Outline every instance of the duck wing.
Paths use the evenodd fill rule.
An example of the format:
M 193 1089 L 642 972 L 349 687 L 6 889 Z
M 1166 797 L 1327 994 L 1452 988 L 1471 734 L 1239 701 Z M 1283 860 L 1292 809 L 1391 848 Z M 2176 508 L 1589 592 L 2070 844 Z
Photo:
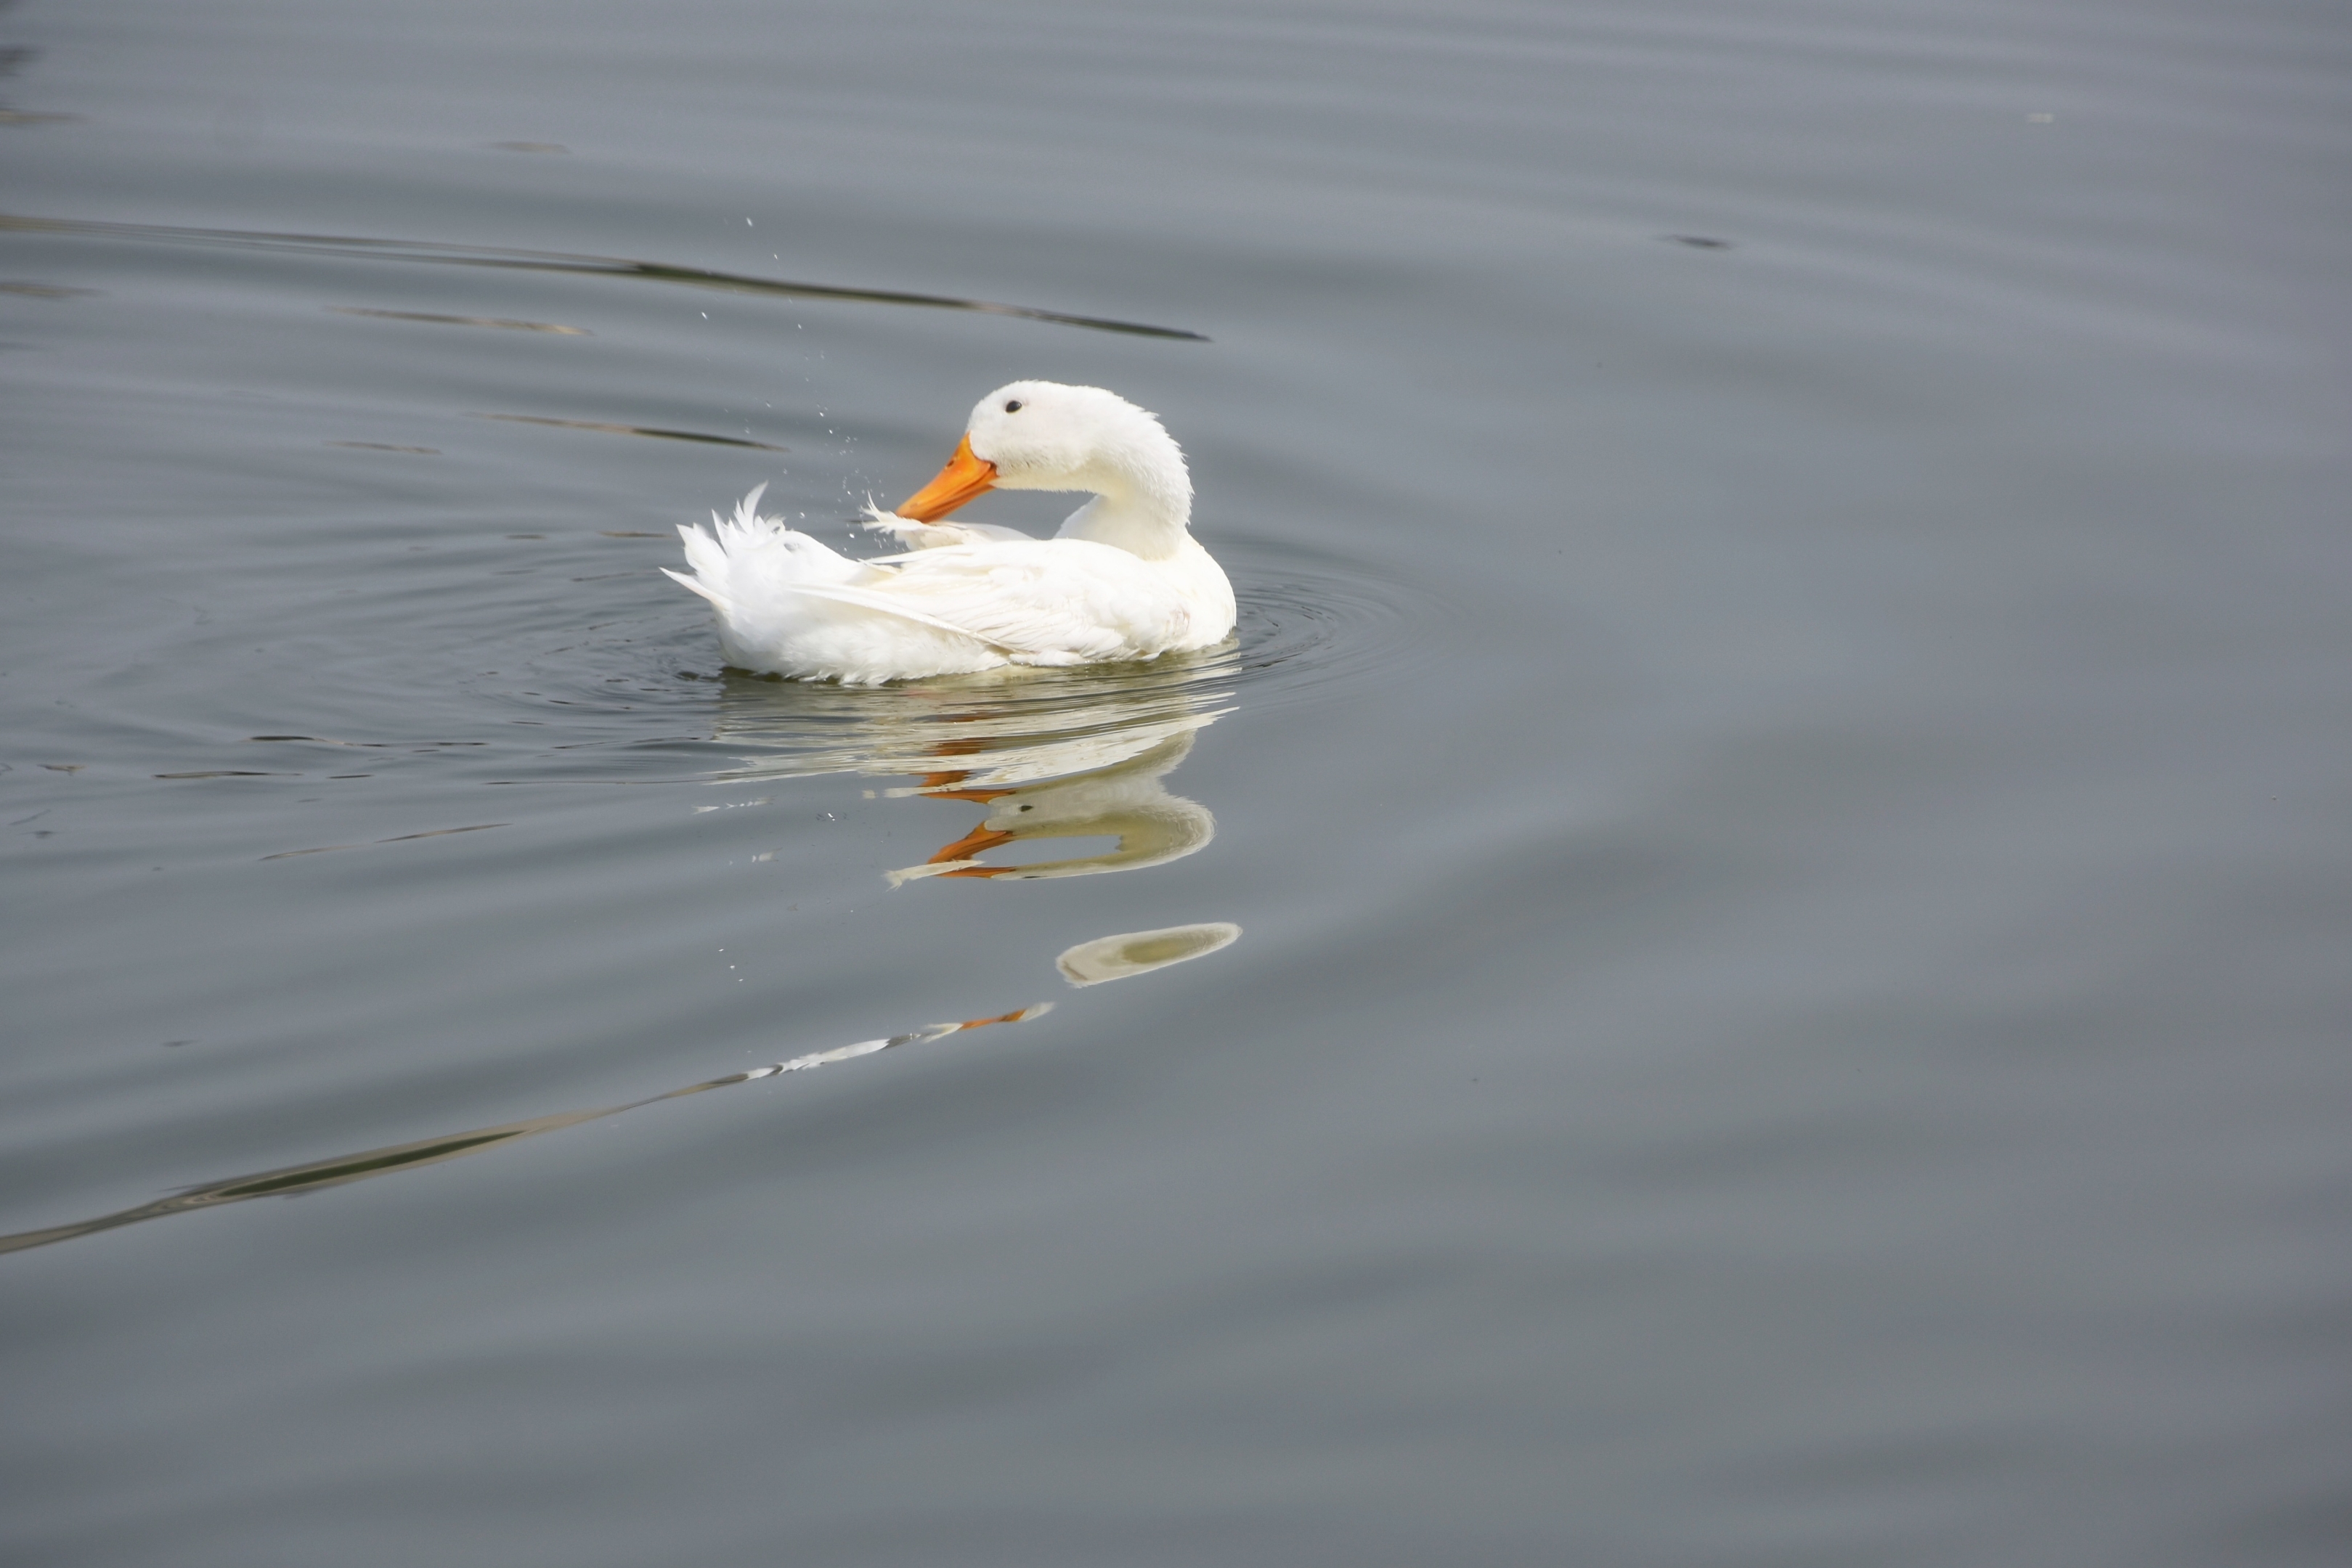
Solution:
M 1009 657 L 1028 663 L 1072 663 L 1155 654 L 1176 643 L 1190 619 L 1178 597 L 1150 564 L 1122 549 L 1081 539 L 1031 540 L 943 547 L 921 551 L 893 563 L 887 580 L 863 583 L 797 584 L 802 593 L 888 613 L 980 640 Z

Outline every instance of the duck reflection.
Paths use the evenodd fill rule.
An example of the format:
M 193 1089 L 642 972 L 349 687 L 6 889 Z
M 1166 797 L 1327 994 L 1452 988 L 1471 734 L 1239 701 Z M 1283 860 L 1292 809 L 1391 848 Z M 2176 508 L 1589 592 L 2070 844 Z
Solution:
M 1181 858 L 1205 846 L 1214 835 L 1214 818 L 1204 806 L 1169 793 L 1160 780 L 1190 754 L 1195 736 L 1190 730 L 1171 736 L 1132 758 L 1113 766 L 1013 787 L 975 787 L 958 780 L 912 790 L 929 798 L 978 802 L 989 808 L 982 823 L 919 864 L 885 873 L 893 886 L 925 877 L 1034 880 L 1133 870 Z M 1090 840 L 1111 839 L 1111 847 L 1096 852 L 1039 862 L 989 863 L 978 858 L 988 852 L 1029 841 Z
M 1217 952 L 1240 937 L 1240 925 L 1228 922 L 1215 922 L 1105 936 L 1074 946 L 1060 955 L 1055 967 L 1073 987 L 1085 988 L 1147 973 Z
M 885 799 L 919 799 L 983 807 L 982 821 L 917 865 L 885 873 L 894 886 L 922 879 L 1039 880 L 1134 870 L 1190 856 L 1212 841 L 1215 820 L 1205 806 L 1169 792 L 1163 780 L 1190 755 L 1201 731 L 1232 710 L 1230 691 L 1212 688 L 1234 665 L 1228 650 L 1120 669 L 957 679 L 877 691 L 794 685 L 732 674 L 725 676 L 713 736 L 738 753 L 741 765 L 719 776 L 727 782 L 845 773 L 910 778 L 914 782 L 875 791 Z M 702 1082 L 619 1105 L 562 1113 L 320 1159 L 205 1184 L 142 1205 L 52 1228 L 0 1236 L 0 1253 L 26 1249 L 163 1217 L 265 1197 L 291 1196 L 447 1161 L 657 1103 L 762 1080 L 985 1026 L 1036 1018 L 1050 1003 L 1011 1013 L 940 1024 Z M 1237 925 L 1214 923 L 1103 936 L 1064 951 L 1056 967 L 1073 988 L 1141 975 L 1219 950 L 1240 936 Z M 1032 842 L 1066 844 L 1106 840 L 1108 846 L 1024 862 L 999 858 Z
M 985 807 L 984 819 L 919 863 L 884 873 L 893 887 L 924 879 L 1040 880 L 1135 870 L 1190 856 L 1212 841 L 1216 821 L 1206 806 L 1170 792 L 1163 781 L 1191 753 L 1200 731 L 1231 711 L 1229 691 L 1206 690 L 1181 667 L 1152 666 L 1150 675 L 964 685 L 850 693 L 730 675 L 715 737 L 730 747 L 757 742 L 763 749 L 723 777 L 730 781 L 841 772 L 914 777 L 917 782 L 879 791 L 885 798 L 959 801 Z M 1030 842 L 1108 841 L 1108 845 L 1051 858 L 1013 860 L 1010 852 Z

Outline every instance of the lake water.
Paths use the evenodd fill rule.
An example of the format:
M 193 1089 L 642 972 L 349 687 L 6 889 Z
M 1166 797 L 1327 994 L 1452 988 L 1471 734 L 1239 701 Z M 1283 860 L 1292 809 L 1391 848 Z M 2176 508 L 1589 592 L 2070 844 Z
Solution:
M 1185 5 L 32 1 L 0 13 L 0 821 L 6 822 L 0 1192 L 0 1558 L 117 1568 L 498 1564 L 2319 1564 L 2352 1544 L 2352 22 L 2322 3 Z M 826 539 L 935 472 L 980 393 L 1027 375 L 1110 386 L 1159 413 L 1192 458 L 1198 533 L 1238 585 L 1237 641 L 1158 665 L 842 691 L 726 673 L 672 532 L 751 489 Z M 964 515 L 1046 530 L 1066 499 L 999 495 Z

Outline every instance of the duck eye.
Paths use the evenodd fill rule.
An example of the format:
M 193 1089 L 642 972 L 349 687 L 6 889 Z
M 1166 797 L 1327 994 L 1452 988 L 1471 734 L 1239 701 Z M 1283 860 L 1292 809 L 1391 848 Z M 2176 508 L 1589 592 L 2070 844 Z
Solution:
M 1019 412 L 1024 405 L 1020 400 L 1010 400 L 1003 406 L 1004 413 L 1011 413 Z

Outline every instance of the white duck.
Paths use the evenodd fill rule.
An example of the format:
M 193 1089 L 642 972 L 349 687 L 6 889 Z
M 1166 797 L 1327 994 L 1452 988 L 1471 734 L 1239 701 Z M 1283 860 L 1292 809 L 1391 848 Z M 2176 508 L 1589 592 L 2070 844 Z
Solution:
M 1151 413 L 1103 389 L 1023 380 L 1000 388 L 976 404 L 964 437 L 941 474 L 889 515 L 873 511 L 873 523 L 910 547 L 906 554 L 858 561 L 755 511 L 760 489 L 747 497 L 730 521 L 713 517 L 715 537 L 692 525 L 679 528 L 692 575 L 667 573 L 713 603 L 726 662 L 751 671 L 859 685 L 1013 665 L 1061 665 L 1143 659 L 1220 643 L 1235 625 L 1235 599 L 1224 572 L 1188 532 L 1192 488 L 1181 451 Z M 1049 540 L 987 525 L 941 524 L 937 520 L 991 488 L 1094 492 Z

